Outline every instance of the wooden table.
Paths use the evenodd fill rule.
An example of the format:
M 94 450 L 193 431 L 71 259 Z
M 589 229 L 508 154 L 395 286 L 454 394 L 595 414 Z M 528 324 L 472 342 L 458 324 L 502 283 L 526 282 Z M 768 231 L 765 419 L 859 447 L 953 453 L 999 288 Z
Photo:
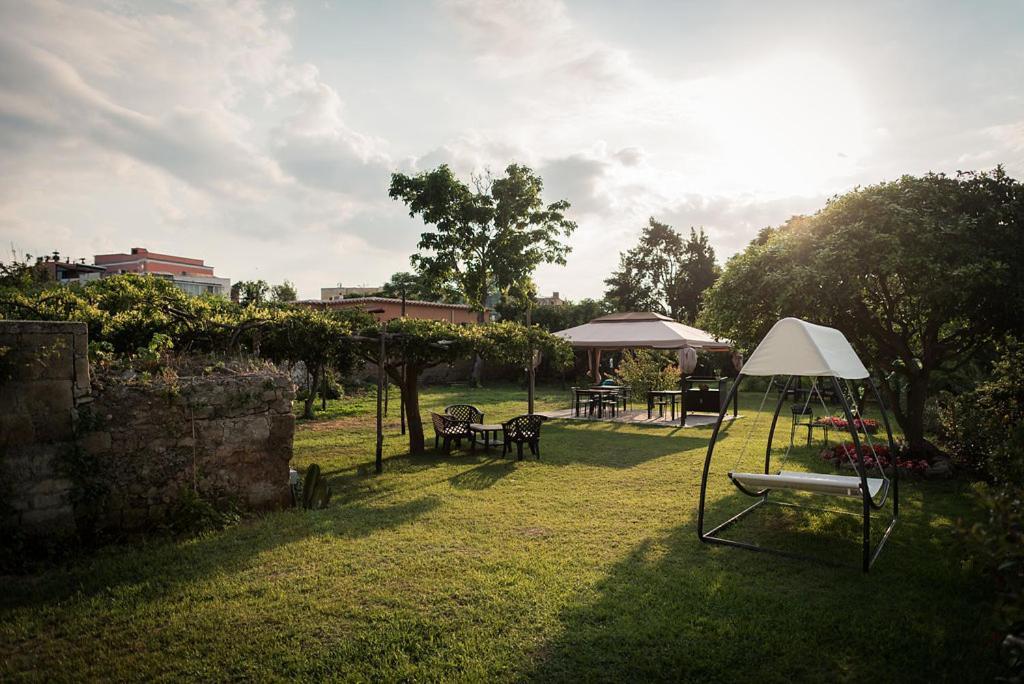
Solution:
M 484 448 L 489 449 L 492 444 L 496 446 L 502 443 L 497 436 L 501 433 L 503 428 L 501 424 L 488 424 L 470 423 L 469 428 L 473 435 L 471 449 L 475 449 L 476 443 L 476 435 L 482 433 Z M 490 440 L 492 432 L 494 436 L 493 442 Z
M 659 396 L 671 399 L 671 420 L 675 421 L 675 415 L 676 401 L 682 398 L 682 390 L 649 390 L 647 396 L 647 405 L 648 419 L 652 418 L 655 397 Z

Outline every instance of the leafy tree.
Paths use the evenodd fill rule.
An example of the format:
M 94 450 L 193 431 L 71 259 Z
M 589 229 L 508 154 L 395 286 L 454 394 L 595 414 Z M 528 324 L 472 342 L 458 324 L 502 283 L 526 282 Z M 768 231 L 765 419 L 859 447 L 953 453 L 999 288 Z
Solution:
M 271 289 L 271 300 L 276 303 L 284 303 L 295 302 L 297 299 L 297 290 L 293 282 L 286 280 L 278 285 L 274 285 Z
M 542 179 L 527 167 L 512 163 L 501 178 L 477 178 L 473 189 L 454 176 L 447 164 L 415 176 L 393 173 L 389 195 L 407 205 L 411 216 L 417 216 L 434 229 L 422 234 L 418 246 L 420 252 L 412 257 L 413 265 L 430 289 L 455 287 L 469 305 L 479 312 L 481 323 L 488 296 L 493 292 L 519 294 L 536 268 L 541 263 L 563 263 L 571 247 L 560 240 L 572 234 L 577 225 L 564 215 L 571 205 L 565 199 L 546 205 L 542 202 Z
M 777 229 L 763 232 L 745 251 L 730 260 L 722 276 L 708 293 L 702 325 L 751 349 L 778 318 L 797 316 L 841 329 L 870 368 L 882 373 L 881 385 L 914 453 L 926 455 L 936 450 L 925 436 L 924 415 L 933 375 L 969 364 L 978 352 L 1006 333 L 1020 334 L 1024 321 L 1020 300 L 1024 292 L 1024 187 L 998 168 L 992 173 L 962 173 L 953 178 L 935 173 L 861 188 L 834 199 L 812 217 L 796 217 Z
M 691 228 L 689 236 L 683 246 L 683 256 L 677 278 L 676 295 L 674 299 L 675 309 L 673 316 L 693 325 L 696 321 L 703 306 L 705 292 L 714 284 L 721 272 L 716 262 L 714 250 L 702 227 L 699 232 Z
M 260 279 L 249 281 L 239 281 L 233 284 L 231 290 L 231 299 L 245 306 L 262 304 L 266 302 L 270 288 L 268 284 L 265 280 Z
M 425 278 L 419 274 L 406 272 L 397 272 L 392 275 L 388 282 L 383 285 L 380 294 L 385 297 L 396 298 L 400 299 L 404 291 L 407 300 L 432 301 L 450 303 L 462 303 L 462 298 L 458 290 L 449 283 L 443 283 L 438 286 L 434 286 L 427 282 Z
M 670 226 L 657 221 L 652 217 L 642 233 L 637 246 L 621 254 L 619 267 L 605 282 L 608 287 L 604 297 L 616 309 L 622 311 L 655 311 L 693 323 L 698 315 L 705 291 L 715 280 L 719 273 L 713 249 L 702 228 L 699 233 L 691 227 L 689 238 L 684 241 L 681 235 Z

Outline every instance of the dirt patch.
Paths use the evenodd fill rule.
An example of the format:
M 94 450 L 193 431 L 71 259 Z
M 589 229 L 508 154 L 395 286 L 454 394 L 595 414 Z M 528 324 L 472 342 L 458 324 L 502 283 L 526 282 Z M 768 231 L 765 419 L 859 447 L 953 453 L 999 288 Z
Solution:
M 363 428 L 369 426 L 375 426 L 376 419 L 374 415 L 364 416 L 348 416 L 327 420 L 298 422 L 296 425 L 296 432 L 311 431 L 316 432 L 333 431 L 341 429 L 357 427 Z M 390 425 L 390 421 L 385 421 L 385 429 L 389 429 Z

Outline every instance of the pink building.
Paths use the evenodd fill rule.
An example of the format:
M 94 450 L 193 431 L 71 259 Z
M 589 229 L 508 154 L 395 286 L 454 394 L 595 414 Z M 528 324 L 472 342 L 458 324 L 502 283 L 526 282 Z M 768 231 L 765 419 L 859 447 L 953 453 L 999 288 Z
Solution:
M 95 265 L 106 267 L 106 275 L 125 273 L 148 274 L 172 280 L 177 287 L 191 295 L 212 294 L 226 297 L 230 291 L 230 279 L 216 277 L 212 266 L 204 265 L 204 260 L 150 252 L 145 248 L 133 247 L 128 254 L 123 253 L 95 255 L 94 260 Z

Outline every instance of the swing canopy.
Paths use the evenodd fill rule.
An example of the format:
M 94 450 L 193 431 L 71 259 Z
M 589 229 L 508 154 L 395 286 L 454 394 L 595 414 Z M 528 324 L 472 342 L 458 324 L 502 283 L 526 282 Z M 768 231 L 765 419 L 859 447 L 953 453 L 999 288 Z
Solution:
M 869 373 L 843 334 L 835 329 L 814 324 L 795 318 L 783 318 L 775 324 L 743 366 L 742 373 L 748 376 L 830 376 L 847 379 L 864 379 L 869 377 Z

